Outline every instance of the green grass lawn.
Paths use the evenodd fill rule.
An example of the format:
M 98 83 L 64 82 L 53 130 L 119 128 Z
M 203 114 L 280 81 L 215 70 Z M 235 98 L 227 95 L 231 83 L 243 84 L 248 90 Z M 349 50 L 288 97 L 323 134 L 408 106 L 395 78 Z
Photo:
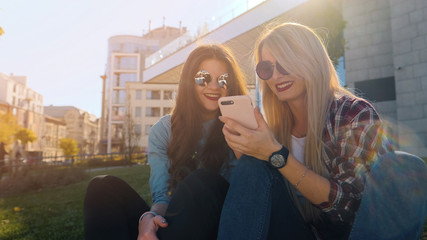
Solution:
M 91 178 L 68 186 L 41 190 L 9 197 L 0 198 L 0 239 L 5 240 L 9 239 L 18 240 L 41 239 L 45 240 L 64 239 L 84 239 L 83 232 L 83 202 L 87 185 Z M 100 171 L 92 172 L 91 177 L 98 175 L 105 174 L 113 175 L 121 178 L 131 185 L 149 204 L 151 199 L 148 182 L 149 176 L 149 166 L 134 166 Z
M 9 197 L 0 198 L 0 239 L 5 240 L 26 240 L 41 239 L 45 240 L 66 239 L 84 239 L 83 232 L 83 201 L 87 185 L 90 179 L 89 179 L 67 186 L 41 190 L 36 192 L 27 193 Z M 113 175 L 121 178 L 131 185 L 140 195 L 150 203 L 151 199 L 148 182 L 149 174 L 149 166 L 134 166 L 115 169 L 92 172 L 91 177 L 98 175 L 105 174 Z M 427 239 L 427 221 L 424 225 L 424 233 L 421 239 Z

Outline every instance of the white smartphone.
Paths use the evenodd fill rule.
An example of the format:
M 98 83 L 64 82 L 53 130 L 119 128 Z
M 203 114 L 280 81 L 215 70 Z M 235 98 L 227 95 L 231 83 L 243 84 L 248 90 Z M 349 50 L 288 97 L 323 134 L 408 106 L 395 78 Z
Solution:
M 247 95 L 236 95 L 238 96 L 233 96 L 221 97 L 218 101 L 219 107 L 222 115 L 240 123 L 243 126 L 250 129 L 256 129 L 258 126 L 254 113 L 254 108 L 252 104 L 251 98 Z

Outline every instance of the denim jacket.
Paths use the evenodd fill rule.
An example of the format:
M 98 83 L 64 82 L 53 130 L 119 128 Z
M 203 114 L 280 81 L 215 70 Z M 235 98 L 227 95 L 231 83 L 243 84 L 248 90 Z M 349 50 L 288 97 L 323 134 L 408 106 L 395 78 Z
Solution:
M 170 161 L 167 155 L 167 150 L 171 135 L 171 115 L 166 115 L 159 120 L 151 129 L 149 134 L 148 153 L 148 161 L 151 167 L 150 184 L 153 204 L 160 203 L 169 204 L 170 198 L 168 187 L 168 180 L 170 179 L 170 175 L 168 171 L 170 165 Z M 230 166 L 227 170 L 224 166 L 220 172 L 220 174 L 228 180 L 231 175 L 232 168 L 236 165 L 237 161 L 234 156 L 231 150 L 230 153 Z M 215 120 L 211 120 L 203 123 L 203 137 L 200 142 L 202 146 L 206 141 L 207 134 L 209 129 Z

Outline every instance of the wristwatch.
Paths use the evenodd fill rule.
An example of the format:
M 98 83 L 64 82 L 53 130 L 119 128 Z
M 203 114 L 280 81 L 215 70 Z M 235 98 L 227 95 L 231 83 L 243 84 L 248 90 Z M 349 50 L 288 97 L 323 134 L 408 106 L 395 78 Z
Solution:
M 271 165 L 277 169 L 283 168 L 286 165 L 289 153 L 289 151 L 286 147 L 282 146 L 282 147 L 279 151 L 275 152 L 272 153 L 268 160 Z

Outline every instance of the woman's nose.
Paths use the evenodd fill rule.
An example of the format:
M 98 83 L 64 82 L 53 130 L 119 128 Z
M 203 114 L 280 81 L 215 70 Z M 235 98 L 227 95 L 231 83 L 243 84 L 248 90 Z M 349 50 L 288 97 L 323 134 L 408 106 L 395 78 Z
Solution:
M 212 89 L 219 89 L 220 87 L 217 79 L 213 79 L 207 84 L 207 88 Z

